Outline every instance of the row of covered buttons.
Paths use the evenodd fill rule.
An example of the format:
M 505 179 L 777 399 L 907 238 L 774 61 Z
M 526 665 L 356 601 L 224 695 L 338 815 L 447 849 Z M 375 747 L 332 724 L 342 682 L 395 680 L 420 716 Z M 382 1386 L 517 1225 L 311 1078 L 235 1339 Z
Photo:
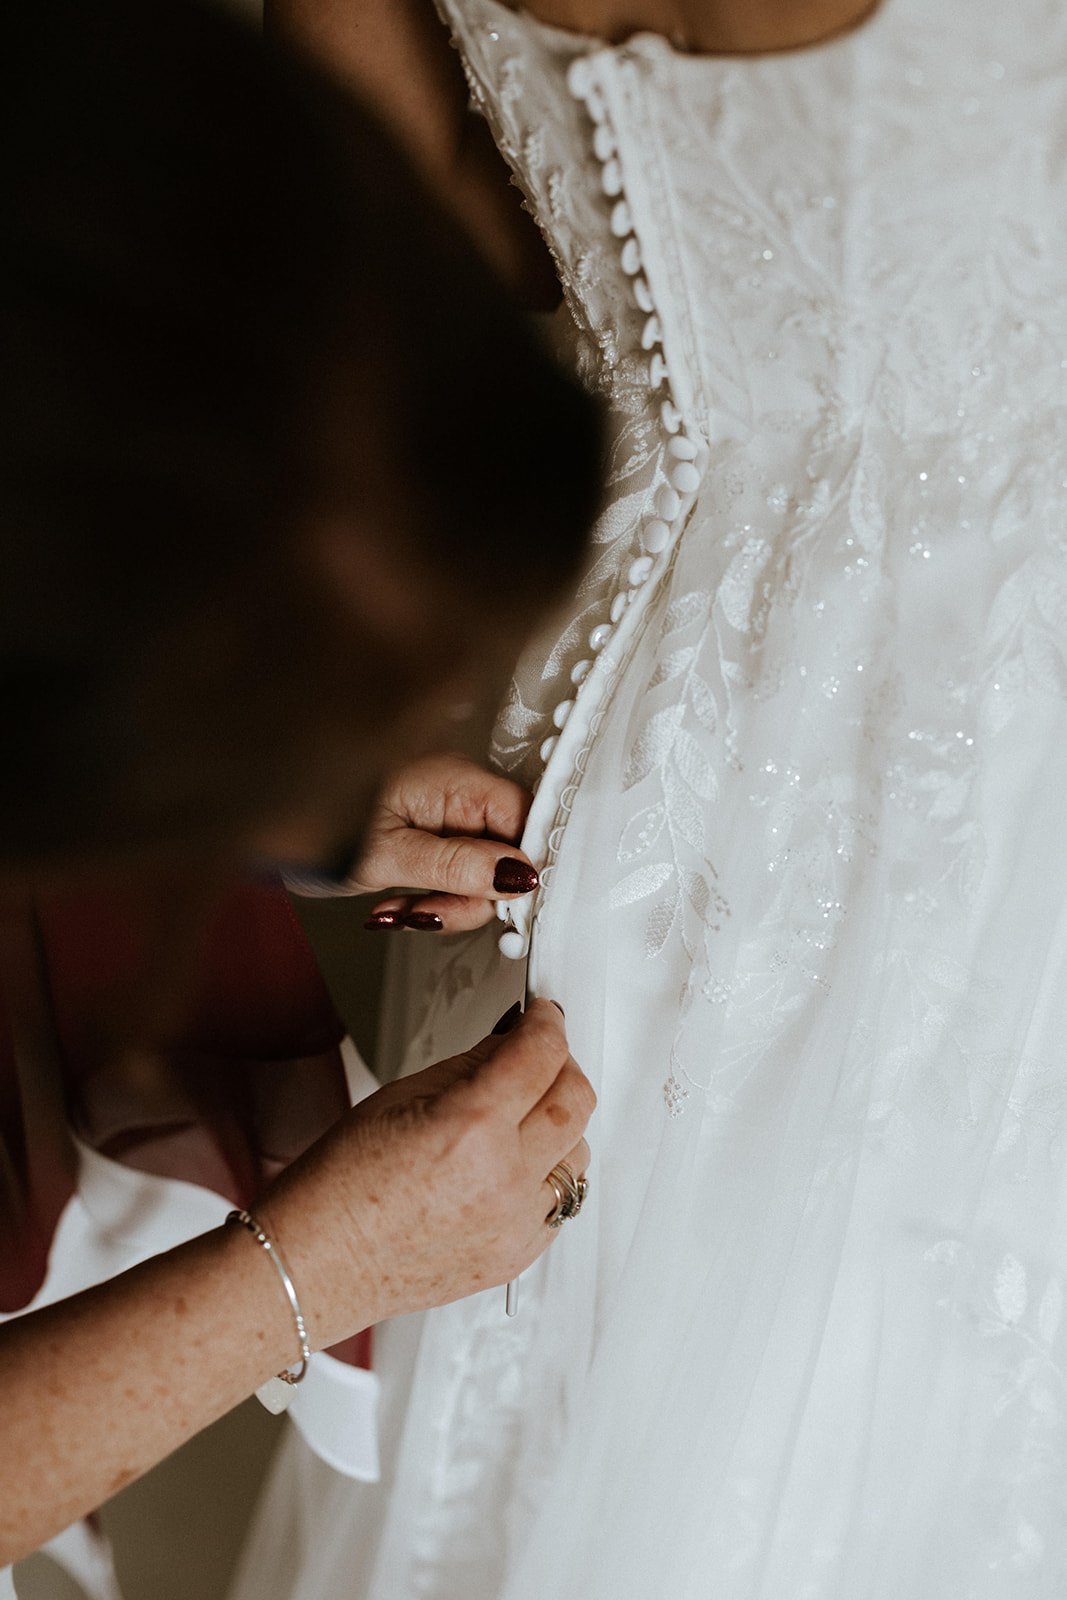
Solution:
M 647 279 L 641 274 L 642 258 L 629 206 L 623 195 L 624 183 L 616 139 L 607 118 L 607 107 L 588 60 L 579 56 L 569 66 L 567 82 L 573 97 L 583 102 L 594 124 L 593 150 L 602 165 L 601 186 L 606 196 L 615 202 L 610 213 L 611 234 L 623 241 L 619 259 L 624 272 L 631 280 L 635 302 L 646 317 L 641 336 L 641 349 L 650 353 L 648 376 L 650 389 L 668 391 L 660 406 L 659 419 L 666 435 L 666 481 L 656 490 L 651 514 L 641 526 L 641 553 L 632 560 L 626 572 L 626 586 L 612 597 L 608 620 L 595 625 L 588 636 L 589 656 L 578 661 L 569 673 L 575 694 L 559 703 L 552 712 L 553 731 L 540 745 L 541 762 L 548 764 L 597 655 L 606 647 L 623 615 L 653 573 L 657 559 L 671 544 L 672 527 L 682 512 L 683 497 L 693 494 L 701 482 L 697 446 L 682 430 L 682 416 L 670 395 L 670 374 L 662 347 L 662 328 Z M 526 954 L 529 938 L 520 928 L 510 927 L 499 937 L 501 953 L 517 960 Z

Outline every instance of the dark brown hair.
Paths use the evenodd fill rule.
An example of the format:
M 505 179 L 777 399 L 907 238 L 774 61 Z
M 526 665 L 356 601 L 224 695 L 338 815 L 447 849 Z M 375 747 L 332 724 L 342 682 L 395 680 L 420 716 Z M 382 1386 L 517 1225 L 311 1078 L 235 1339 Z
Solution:
M 341 735 L 367 747 L 492 618 L 515 639 L 577 568 L 597 495 L 600 426 L 592 404 L 546 357 L 526 323 L 372 118 L 311 63 L 267 46 L 230 16 L 179 0 L 33 0 L 5 21 L 0 100 L 0 867 L 77 860 L 232 836 L 305 792 L 324 744 Z M 400 637 L 334 599 L 314 558 L 311 528 L 343 526 L 355 552 L 430 598 L 438 620 Z

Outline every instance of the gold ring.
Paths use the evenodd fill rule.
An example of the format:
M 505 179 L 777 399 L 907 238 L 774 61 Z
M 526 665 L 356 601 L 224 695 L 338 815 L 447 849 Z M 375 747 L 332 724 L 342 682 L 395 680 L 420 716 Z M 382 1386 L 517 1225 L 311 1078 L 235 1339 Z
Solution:
M 557 1229 L 565 1221 L 578 1215 L 588 1193 L 588 1180 L 584 1177 L 576 1177 L 567 1163 L 563 1161 L 556 1165 L 545 1180 L 556 1194 L 556 1203 L 545 1219 L 547 1225 Z

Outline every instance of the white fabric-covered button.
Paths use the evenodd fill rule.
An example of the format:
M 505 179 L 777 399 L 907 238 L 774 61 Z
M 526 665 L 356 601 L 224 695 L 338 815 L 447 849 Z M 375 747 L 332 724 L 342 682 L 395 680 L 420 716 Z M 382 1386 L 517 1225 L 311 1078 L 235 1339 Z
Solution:
M 681 504 L 680 497 L 676 490 L 668 484 L 663 484 L 657 492 L 655 502 L 657 512 L 665 522 L 670 523 L 677 517 Z
M 628 605 L 628 597 L 625 592 L 621 591 L 612 599 L 609 616 L 611 621 L 614 624 L 620 620 Z
M 660 343 L 662 338 L 662 331 L 659 318 L 654 313 L 647 320 L 642 331 L 641 342 L 643 350 L 650 350 L 656 345 Z
M 665 430 L 672 435 L 677 433 L 681 426 L 681 414 L 673 402 L 666 400 L 661 404 L 660 413 L 661 422 Z
M 586 58 L 579 56 L 572 61 L 567 71 L 566 77 L 567 87 L 574 98 L 584 100 L 590 92 L 593 82 L 593 74 L 591 66 Z
M 674 458 L 684 461 L 691 461 L 696 458 L 698 451 L 697 445 L 685 434 L 679 433 L 672 437 L 667 445 L 668 453 Z
M 660 519 L 652 519 L 645 523 L 642 532 L 642 542 L 645 550 L 651 554 L 657 554 L 663 551 L 670 541 L 670 530 L 667 524 Z
M 694 463 L 682 461 L 673 468 L 670 474 L 670 480 L 672 484 L 679 492 L 684 494 L 694 492 L 700 484 L 700 474 Z
M 651 555 L 642 555 L 634 560 L 628 571 L 628 580 L 632 587 L 637 588 L 645 582 L 651 573 L 654 564 Z
M 647 314 L 654 312 L 654 302 L 647 282 L 642 276 L 634 280 L 633 289 L 634 297 L 639 308 Z
M 632 222 L 629 207 L 625 200 L 618 200 L 612 210 L 610 220 L 611 231 L 618 239 L 626 238 L 632 231 Z
M 641 256 L 639 244 L 636 238 L 632 237 L 626 241 L 621 254 L 621 263 L 624 273 L 632 278 L 641 268 Z
M 656 389 L 669 378 L 669 371 L 664 356 L 657 350 L 652 356 L 649 366 L 649 384 L 652 389 Z
M 616 143 L 610 127 L 606 123 L 602 123 L 595 128 L 593 143 L 594 151 L 598 160 L 604 163 L 609 161 L 616 151 Z
M 554 724 L 557 729 L 563 729 L 573 707 L 574 701 L 569 699 L 558 704 L 553 711 L 552 718 Z
M 591 119 L 599 125 L 606 119 L 607 109 L 603 94 L 599 87 L 594 84 L 589 91 L 585 98 L 586 109 Z
M 527 938 L 518 929 L 509 929 L 498 938 L 498 947 L 500 951 L 506 958 L 515 960 L 522 959 L 527 953 L 529 946 Z
M 607 196 L 613 198 L 622 192 L 623 182 L 621 166 L 617 160 L 611 158 L 603 167 L 601 175 L 601 183 L 603 191 Z
M 609 624 L 603 623 L 593 628 L 589 636 L 589 647 L 595 654 L 602 650 L 610 638 L 613 630 Z
M 558 735 L 551 735 L 542 742 L 539 751 L 540 759 L 547 764 L 558 742 Z
M 591 660 L 583 659 L 576 663 L 572 668 L 570 674 L 571 681 L 574 685 L 579 686 L 583 683 L 589 672 L 593 664 Z

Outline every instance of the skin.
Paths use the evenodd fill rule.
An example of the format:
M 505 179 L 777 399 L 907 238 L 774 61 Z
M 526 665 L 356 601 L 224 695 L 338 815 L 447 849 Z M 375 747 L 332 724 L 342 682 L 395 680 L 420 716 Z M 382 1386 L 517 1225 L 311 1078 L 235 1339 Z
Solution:
M 466 84 L 456 56 L 450 51 L 432 0 L 265 0 L 264 19 L 267 30 L 298 41 L 354 86 L 388 124 L 394 136 L 421 169 L 438 196 L 454 210 L 500 274 L 532 309 L 547 310 L 559 302 L 559 290 L 552 264 L 530 217 L 521 208 L 518 192 L 508 187 L 506 170 L 484 123 L 468 114 Z
M 266 0 L 267 29 L 300 42 L 367 97 L 420 168 L 437 195 L 453 209 L 491 263 L 529 309 L 549 310 L 559 301 L 559 289 L 553 264 L 538 230 L 520 206 L 518 194 L 481 118 L 469 115 L 466 85 L 458 57 L 450 48 L 432 0 Z M 661 33 L 687 52 L 715 55 L 755 55 L 812 47 L 863 24 L 880 0 L 525 0 L 522 8 L 537 18 L 580 34 L 619 42 L 638 32 Z
M 544 1176 L 561 1158 L 583 1173 L 590 1155 L 583 1136 L 596 1098 L 568 1051 L 561 1013 L 548 1002 L 534 1001 L 514 1031 L 381 1090 L 342 1119 L 267 1191 L 256 1211 L 283 1251 L 299 1288 L 313 1347 L 319 1349 L 383 1318 L 446 1302 L 516 1276 L 553 1241 L 544 1219 L 553 1199 Z M 222 1228 L 55 1306 L 16 1319 L 0 1327 L 0 1380 L 5 1406 L 5 1449 L 0 1466 L 0 1563 L 17 1560 L 146 1470 L 296 1357 L 290 1311 L 270 1266 L 244 1232 Z M 428 0 L 273 0 L 267 22 L 303 40 L 370 98 L 506 279 L 530 306 L 548 308 L 558 298 L 551 265 L 481 124 L 468 116 L 462 78 Z M 395 778 L 372 815 L 357 887 L 365 891 L 418 882 L 429 895 L 386 897 L 378 906 L 432 909 L 449 929 L 477 926 L 492 914 L 492 876 L 504 842 L 513 856 L 529 800 L 516 787 L 451 758 L 432 758 Z M 860 23 L 871 7 L 856 0 L 535 0 L 533 14 L 575 31 L 616 40 L 642 30 L 663 32 L 684 49 L 712 53 L 752 53 L 808 47 Z M 282 856 L 317 855 L 331 836 L 319 823 L 290 819 L 255 843 Z
M 464 1055 L 384 1088 L 357 1107 L 282 1175 L 256 1208 L 262 1223 L 278 1242 L 299 1290 L 313 1348 L 321 1348 L 381 1319 L 438 1304 L 510 1279 L 537 1258 L 555 1236 L 543 1223 L 554 1198 L 543 1177 L 560 1158 L 581 1173 L 590 1155 L 582 1135 L 596 1098 L 567 1049 L 562 1014 L 550 1002 L 534 1001 L 513 1032 L 484 1040 Z M 69 1300 L 8 1322 L 0 1330 L 0 1386 L 4 1395 L 4 1450 L 0 1466 L 0 1564 L 16 1561 L 145 1471 L 297 1356 L 291 1315 L 272 1268 L 244 1230 L 223 1227 Z
M 364 858 L 352 887 L 357 892 L 377 892 L 396 883 L 425 885 L 437 892 L 414 896 L 392 895 L 376 901 L 374 911 L 422 912 L 437 916 L 447 932 L 469 931 L 491 920 L 495 901 L 518 898 L 496 892 L 492 882 L 500 862 L 508 857 L 532 867 L 528 857 L 518 848 L 501 849 L 498 840 L 513 844 L 521 835 L 532 797 L 521 786 L 485 770 L 466 758 L 444 754 L 429 756 L 408 766 L 388 785 L 372 816 Z
M 557 1197 L 545 1176 L 562 1159 L 579 1175 L 590 1160 L 584 1132 L 596 1102 L 590 1084 L 569 1054 L 561 1012 L 547 1001 L 534 1001 L 511 1032 L 480 1041 L 463 1055 L 382 1089 L 341 1119 L 256 1201 L 255 1214 L 277 1242 L 297 1285 L 313 1349 L 325 1348 L 385 1318 L 441 1304 L 516 1277 L 558 1236 L 544 1222 Z M 291 1312 L 272 1267 L 245 1231 L 226 1227 L 149 1261 L 101 1286 L 0 1325 L 0 1385 L 4 1398 L 4 1450 L 0 1459 L 0 1566 L 16 1561 L 148 1469 L 298 1357 Z M 211 879 L 247 862 L 327 860 L 357 832 L 363 841 L 356 889 L 373 893 L 398 885 L 430 896 L 450 928 L 474 927 L 492 916 L 493 876 L 502 855 L 525 860 L 517 846 L 530 798 L 514 785 L 456 757 L 409 758 L 439 743 L 455 702 L 486 686 L 522 633 L 538 619 L 547 596 L 521 596 L 512 609 L 506 647 L 499 626 L 454 608 L 442 628 L 438 584 L 382 554 L 382 545 L 346 523 L 307 529 L 309 560 L 322 566 L 330 600 L 371 636 L 403 637 L 411 654 L 441 663 L 373 741 L 345 729 L 303 773 L 307 804 L 240 839 L 127 857 L 120 841 L 114 859 L 12 868 L 0 884 L 0 894 L 22 900 L 83 874 L 107 880 L 167 870 L 197 878 L 200 851 Z M 471 226 L 497 198 L 465 144 L 468 122 L 453 84 L 420 122 L 420 139 L 470 173 Z M 517 209 L 493 236 L 501 270 L 522 274 L 523 248 L 512 243 L 533 226 Z M 184 954 L 179 950 L 151 1003 L 154 1021 L 180 1011 Z M 425 44 L 427 15 L 413 0 L 397 0 L 395 15 L 414 24 L 399 36 L 407 53 Z M 393 13 L 391 1 L 378 7 L 379 23 Z
M 560 1159 L 583 1174 L 591 1157 L 584 1134 L 596 1097 L 568 1050 L 561 1012 L 538 999 L 507 1035 L 491 1035 L 462 1055 L 390 1085 L 363 1101 L 292 1165 L 257 1202 L 254 1213 L 277 1241 L 297 1285 L 313 1349 L 325 1348 L 385 1318 L 438 1305 L 516 1277 L 558 1236 L 544 1224 L 555 1198 L 545 1176 Z M 106 1284 L 0 1326 L 0 1381 L 5 1407 L 5 1450 L 0 1461 L 0 1566 L 21 1558 L 162 1459 L 298 1356 L 290 1310 L 272 1268 L 244 1231 L 226 1227 L 153 1259 Z M 363 828 L 363 849 L 353 888 L 366 893 L 397 883 L 420 886 L 451 929 L 479 926 L 493 915 L 493 877 L 502 856 L 528 861 L 516 845 L 531 799 L 519 786 L 456 755 L 418 757 L 386 780 Z M 319 854 L 333 841 L 333 807 L 264 829 L 249 846 L 253 856 Z M 440 714 L 438 703 L 411 709 L 409 739 L 417 747 Z
M 524 8 L 540 19 L 577 32 L 617 42 L 639 32 L 662 33 L 685 51 L 706 54 L 756 54 L 809 48 L 861 24 L 873 9 L 871 0 L 536 0 Z

